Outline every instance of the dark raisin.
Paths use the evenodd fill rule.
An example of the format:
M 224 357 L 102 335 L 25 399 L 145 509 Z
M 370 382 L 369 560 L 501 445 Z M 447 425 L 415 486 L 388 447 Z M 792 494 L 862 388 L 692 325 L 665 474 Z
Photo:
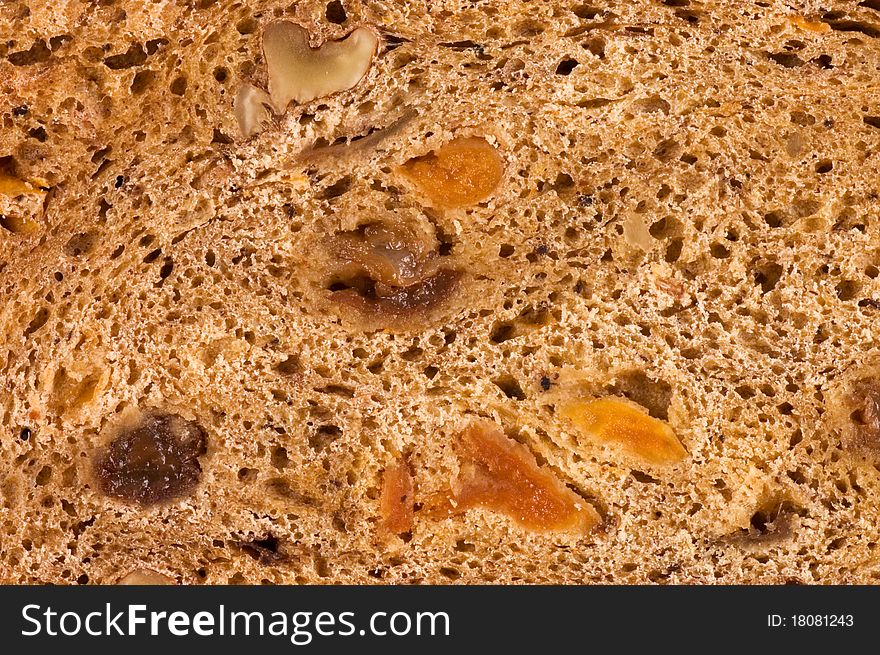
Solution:
M 21 429 L 20 434 L 20 439 L 26 441 L 31 437 L 32 433 L 31 429 L 27 427 L 25 427 Z
M 199 425 L 172 414 L 154 412 L 143 415 L 136 425 L 124 429 L 96 458 L 94 468 L 100 491 L 109 496 L 138 503 L 145 506 L 182 496 L 192 491 L 199 481 L 201 470 L 198 458 L 206 452 L 206 434 Z

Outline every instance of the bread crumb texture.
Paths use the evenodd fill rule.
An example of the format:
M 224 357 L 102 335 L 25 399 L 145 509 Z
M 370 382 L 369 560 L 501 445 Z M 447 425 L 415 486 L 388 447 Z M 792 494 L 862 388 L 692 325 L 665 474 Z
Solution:
M 64 0 L 3 2 L 0 13 L 0 348 L 0 583 L 870 583 L 880 581 L 880 204 L 880 3 L 806 0 L 712 3 L 695 0 L 463 1 Z

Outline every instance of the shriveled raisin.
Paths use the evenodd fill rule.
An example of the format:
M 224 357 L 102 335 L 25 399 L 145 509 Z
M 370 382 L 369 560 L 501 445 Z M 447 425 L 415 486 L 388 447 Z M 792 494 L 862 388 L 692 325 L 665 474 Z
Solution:
M 374 222 L 334 236 L 327 245 L 334 261 L 334 267 L 327 284 L 331 301 L 356 310 L 361 322 L 368 326 L 403 329 L 422 323 L 452 295 L 460 278 L 460 272 L 449 266 L 444 266 L 435 238 L 424 234 L 407 225 L 387 222 Z
M 875 458 L 880 458 L 880 380 L 870 377 L 853 380 L 850 384 L 846 394 L 842 399 L 849 419 L 842 436 L 842 444 L 845 448 L 858 454 Z
M 388 327 L 408 327 L 420 315 L 432 309 L 452 294 L 460 274 L 450 269 L 442 269 L 425 280 L 406 287 L 392 287 L 386 289 L 372 283 L 370 279 L 356 278 L 350 281 L 354 284 L 344 286 L 333 291 L 333 299 L 337 302 L 354 308 L 363 316 Z
M 136 425 L 124 427 L 116 437 L 95 459 L 94 468 L 99 490 L 106 495 L 147 506 L 188 494 L 194 489 L 200 478 L 201 468 L 198 458 L 206 453 L 207 441 L 204 430 L 196 423 L 168 413 L 151 412 L 142 415 Z

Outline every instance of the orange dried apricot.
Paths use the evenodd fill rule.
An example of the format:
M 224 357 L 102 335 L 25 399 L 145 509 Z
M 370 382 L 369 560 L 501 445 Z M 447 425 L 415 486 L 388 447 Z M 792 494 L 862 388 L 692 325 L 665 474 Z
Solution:
M 558 408 L 561 415 L 571 421 L 578 429 L 579 435 L 596 444 L 619 448 L 628 454 L 655 465 L 671 465 L 683 459 L 688 454 L 671 428 L 664 422 L 652 417 L 642 408 L 632 403 L 614 398 L 605 398 L 596 400 L 575 400 L 562 403 Z
M 597 512 L 566 486 L 551 472 L 539 466 L 533 454 L 524 446 L 506 436 L 494 423 L 480 421 L 469 424 L 459 436 L 459 451 L 462 461 L 461 470 L 453 484 L 451 497 L 448 501 L 448 513 L 457 513 L 473 508 L 481 507 L 507 515 L 522 527 L 535 532 L 567 532 L 586 533 L 599 524 L 600 518 Z
M 380 511 L 383 528 L 389 533 L 398 535 L 411 531 L 414 517 L 413 497 L 414 489 L 412 476 L 406 461 L 396 461 L 386 468 L 383 474 L 380 501 Z
M 39 224 L 34 217 L 42 213 L 45 199 L 47 195 L 46 182 L 40 179 L 23 180 L 16 175 L 14 162 L 11 157 L 0 157 L 0 227 L 16 234 L 30 235 L 37 231 Z
M 500 183 L 504 169 L 503 160 L 496 148 L 481 137 L 458 137 L 426 155 L 410 159 L 400 167 L 401 173 L 424 193 L 435 207 L 446 209 L 468 207 L 488 198 Z

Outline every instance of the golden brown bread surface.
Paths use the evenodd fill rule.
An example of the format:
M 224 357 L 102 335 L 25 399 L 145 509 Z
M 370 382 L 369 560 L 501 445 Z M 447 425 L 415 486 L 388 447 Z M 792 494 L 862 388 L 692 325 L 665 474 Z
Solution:
M 667 583 L 871 583 L 880 577 L 880 370 L 876 328 L 880 306 L 880 2 L 519 1 L 112 1 L 3 2 L 0 14 L 0 583 L 104 583 L 170 580 L 180 583 L 462 582 Z M 263 30 L 286 23 L 306 29 L 313 49 L 367 27 L 357 35 L 367 67 L 286 95 L 344 89 L 279 109 L 261 45 Z M 310 51 L 278 57 L 318 71 L 328 61 L 348 61 L 343 48 Z M 245 138 L 234 106 L 237 96 L 250 104 Z

